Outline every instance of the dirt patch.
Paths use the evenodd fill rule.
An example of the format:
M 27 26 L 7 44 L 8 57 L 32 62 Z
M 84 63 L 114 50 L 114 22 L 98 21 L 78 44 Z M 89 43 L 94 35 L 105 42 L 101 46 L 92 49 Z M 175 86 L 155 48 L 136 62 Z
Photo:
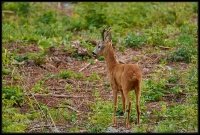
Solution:
M 20 43 L 16 42 L 13 42 L 9 43 L 5 45 L 8 50 L 12 52 L 15 52 L 19 54 L 34 53 L 36 53 L 40 51 L 40 47 L 39 49 L 38 45 L 33 44 L 27 45 L 23 45 Z
M 88 115 L 91 111 L 91 105 L 95 103 L 95 98 L 94 93 L 96 92 L 100 93 L 97 96 L 104 100 L 113 100 L 112 93 L 109 82 L 105 61 L 98 61 L 94 64 L 90 64 L 88 67 L 81 71 L 85 77 L 89 77 L 94 71 L 100 76 L 100 80 L 93 81 L 89 81 L 86 79 L 75 79 L 67 78 L 69 79 L 64 79 L 57 77 L 46 77 L 49 75 L 56 75 L 62 70 L 66 70 L 68 69 L 77 72 L 88 64 L 88 62 L 80 60 L 74 58 L 62 48 L 50 48 L 47 54 L 45 63 L 39 66 L 33 63 L 31 65 L 30 61 L 17 67 L 19 73 L 23 78 L 23 83 L 19 85 L 26 86 L 26 93 L 32 90 L 36 83 L 43 81 L 42 90 L 36 93 L 45 94 L 49 94 L 67 95 L 72 97 L 70 98 L 61 98 L 49 96 L 38 96 L 34 97 L 38 100 L 38 102 L 48 106 L 48 107 L 53 108 L 62 106 L 65 107 L 69 106 L 72 107 L 67 109 L 71 112 L 78 112 L 77 115 L 76 125 L 81 128 L 81 132 L 86 130 L 84 126 L 88 119 Z M 134 50 L 129 48 L 130 49 L 126 49 L 124 53 L 120 52 L 116 52 L 117 59 L 118 59 L 126 63 L 136 63 L 138 62 L 143 71 L 143 78 L 146 78 L 158 68 L 157 66 L 159 62 L 166 55 L 162 54 L 144 54 L 145 51 L 141 49 Z M 17 50 L 17 53 L 22 54 L 22 55 L 28 52 L 37 52 L 40 50 L 36 45 L 22 46 L 12 43 L 6 47 L 11 51 Z M 180 103 L 184 102 L 184 95 L 167 95 L 162 99 L 170 105 L 173 105 L 173 103 Z M 148 113 L 150 113 L 154 110 L 160 111 L 161 107 L 159 102 L 152 102 L 146 104 Z M 186 69 L 187 65 L 180 62 L 178 66 L 177 63 L 171 63 L 168 65 L 172 68 L 177 68 L 177 66 L 181 68 Z M 121 132 L 126 131 L 121 128 L 124 126 L 124 118 L 119 118 L 119 129 L 115 132 Z M 69 128 L 75 126 L 70 122 L 67 121 L 63 122 L 65 126 L 61 126 L 59 130 Z M 21 108 L 21 112 L 28 112 L 31 108 L 25 103 Z M 11 76 L 3 76 L 3 80 L 5 80 L 10 86 Z M 71 88 L 66 88 L 66 85 L 71 85 Z M 41 129 L 37 129 L 32 132 L 41 131 Z M 14 84 L 21 83 L 16 80 Z M 78 96 L 83 96 L 82 98 L 78 98 Z M 155 117 L 152 114 L 151 117 Z M 110 130 L 108 127 L 108 133 Z M 111 133 L 114 129 L 111 129 Z
M 179 93 L 177 94 L 168 94 L 163 97 L 163 101 L 164 101 L 168 102 L 169 106 L 171 104 L 177 103 L 180 104 L 184 102 L 185 102 L 186 96 L 187 95 L 183 93 Z

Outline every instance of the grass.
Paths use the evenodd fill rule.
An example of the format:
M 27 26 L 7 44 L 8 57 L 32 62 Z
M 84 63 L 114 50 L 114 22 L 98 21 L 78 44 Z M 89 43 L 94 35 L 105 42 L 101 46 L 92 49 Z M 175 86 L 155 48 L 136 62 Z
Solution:
M 92 106 L 92 109 L 94 113 L 91 117 L 87 118 L 89 119 L 89 123 L 88 123 L 87 127 L 90 133 L 91 132 L 96 133 L 101 132 L 105 132 L 108 125 L 110 125 L 112 119 L 111 115 L 112 117 L 112 102 L 105 101 L 99 100 L 99 101 L 97 100 L 95 105 Z
M 47 53 L 50 47 L 58 48 L 63 47 L 64 53 L 63 57 L 73 57 L 80 62 L 88 62 L 94 67 L 94 59 L 91 57 L 94 46 L 86 41 L 91 40 L 101 40 L 101 31 L 103 27 L 108 25 L 112 27 L 112 39 L 115 49 L 123 52 L 127 49 L 133 49 L 143 55 L 130 56 L 132 61 L 140 61 L 141 58 L 148 58 L 148 54 L 164 54 L 157 63 L 151 63 L 152 58 L 144 59 L 143 67 L 148 68 L 153 71 L 144 76 L 142 87 L 141 108 L 141 126 L 134 125 L 132 132 L 157 132 L 161 133 L 176 132 L 197 132 L 197 100 L 198 102 L 197 85 L 198 81 L 197 74 L 197 15 L 198 7 L 196 2 L 172 3 L 174 2 L 150 2 L 146 3 L 142 2 L 125 2 L 121 3 L 115 2 L 111 3 L 105 2 L 92 3 L 84 2 L 79 2 L 71 6 L 72 15 L 67 15 L 47 3 L 4 2 L 2 6 L 3 11 L 8 10 L 14 12 L 10 14 L 3 13 L 2 28 L 2 80 L 3 84 L 2 91 L 2 105 L 3 109 L 2 116 L 2 126 L 3 132 L 27 132 L 27 130 L 34 120 L 39 122 L 44 120 L 41 115 L 39 110 L 35 110 L 36 106 L 35 101 L 23 95 L 25 86 L 22 86 L 24 80 L 21 69 L 25 65 L 19 65 L 19 63 L 31 60 L 39 67 L 46 64 Z M 68 81 L 80 81 L 78 92 L 82 94 L 86 88 L 89 89 L 86 94 L 90 94 L 95 97 L 88 100 L 96 101 L 86 109 L 87 117 L 83 120 L 74 112 L 61 108 L 57 109 L 49 107 L 45 104 L 43 105 L 47 112 L 51 114 L 56 123 L 66 123 L 73 126 L 69 128 L 66 132 L 79 132 L 80 129 L 84 129 L 90 132 L 105 132 L 107 128 L 112 122 L 113 105 L 112 101 L 103 99 L 104 94 L 108 95 L 111 88 L 108 82 L 103 82 L 104 75 L 100 76 L 99 71 L 90 72 L 87 78 L 84 73 L 77 71 L 73 69 L 61 69 L 57 72 L 46 71 L 49 72 L 44 75 L 44 79 L 39 79 L 34 82 L 30 90 L 37 93 L 41 92 L 46 93 L 50 92 L 45 88 L 45 81 L 52 79 Z M 72 41 L 79 40 L 82 48 L 87 49 L 88 56 L 80 56 L 72 46 Z M 22 54 L 19 53 L 18 47 L 25 48 L 30 45 L 36 46 L 41 50 L 38 52 L 26 52 Z M 136 122 L 135 97 L 133 92 L 130 95 L 132 103 L 131 122 Z M 67 83 L 62 86 L 66 94 L 74 94 L 74 84 Z M 16 103 L 19 102 L 21 106 L 28 104 L 29 108 L 27 113 L 22 113 Z M 80 85 L 86 81 L 91 85 L 104 83 L 102 87 Z M 80 104 L 80 102 L 75 103 L 74 99 L 70 99 L 66 102 Z M 167 99 L 165 97 L 173 94 L 173 100 Z M 119 111 L 122 110 L 121 101 L 119 101 Z M 104 61 L 104 57 L 99 57 L 99 61 Z M 42 132 L 48 132 L 48 129 L 43 129 Z M 17 45 L 13 50 L 12 45 Z M 181 102 L 175 100 L 181 98 Z M 166 50 L 159 47 L 166 47 Z
M 82 73 L 78 73 L 70 70 L 64 70 L 59 73 L 59 77 L 61 77 L 63 79 L 71 78 L 78 79 L 83 79 L 83 77 L 84 77 Z

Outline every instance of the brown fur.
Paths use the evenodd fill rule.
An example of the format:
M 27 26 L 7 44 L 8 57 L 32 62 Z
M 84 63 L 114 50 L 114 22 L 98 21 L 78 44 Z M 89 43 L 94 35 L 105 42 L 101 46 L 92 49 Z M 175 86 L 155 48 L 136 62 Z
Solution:
M 137 122 L 139 125 L 140 114 L 140 110 L 139 106 L 141 90 L 140 88 L 142 76 L 141 70 L 137 64 L 121 64 L 117 62 L 115 57 L 111 42 L 108 42 L 103 51 L 103 55 L 105 58 L 108 69 L 109 74 L 110 76 L 110 80 L 113 92 L 114 100 L 114 111 L 113 122 L 115 127 L 116 125 L 116 119 L 115 115 L 117 106 L 116 107 L 117 101 L 117 92 L 120 91 L 122 96 L 123 108 L 124 113 L 127 109 L 128 113 L 128 119 L 127 117 L 125 121 L 126 123 L 126 127 L 129 128 L 130 111 L 131 103 L 129 100 L 128 94 L 131 90 L 135 89 L 136 99 L 136 103 L 137 113 L 138 117 Z
M 117 100 L 117 96 L 118 92 L 121 92 L 122 101 L 123 105 L 123 112 L 127 114 L 126 119 L 125 117 L 126 128 L 130 127 L 129 121 L 130 117 L 130 113 L 131 103 L 129 100 L 129 96 L 128 95 L 129 91 L 130 91 L 134 89 L 135 90 L 136 98 L 137 121 L 138 125 L 139 124 L 140 118 L 140 103 L 141 87 L 142 73 L 138 65 L 136 64 L 124 64 L 117 62 L 112 44 L 111 37 L 110 28 L 107 30 L 104 29 L 102 35 L 103 41 L 98 43 L 94 51 L 93 52 L 94 55 L 103 55 L 105 58 L 106 64 L 108 69 L 108 73 L 109 73 L 112 90 L 113 92 L 114 104 L 113 123 L 115 127 L 117 125 L 116 118 Z

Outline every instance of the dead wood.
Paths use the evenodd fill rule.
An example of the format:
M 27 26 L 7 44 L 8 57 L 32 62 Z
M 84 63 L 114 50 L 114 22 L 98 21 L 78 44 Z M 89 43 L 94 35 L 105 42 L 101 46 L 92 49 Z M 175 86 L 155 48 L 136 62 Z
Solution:
M 37 94 L 24 94 L 28 96 L 34 95 L 35 96 L 41 96 L 45 97 L 48 96 L 60 98 L 84 98 L 88 96 L 77 96 L 65 95 L 51 94 L 39 94 L 35 93 Z

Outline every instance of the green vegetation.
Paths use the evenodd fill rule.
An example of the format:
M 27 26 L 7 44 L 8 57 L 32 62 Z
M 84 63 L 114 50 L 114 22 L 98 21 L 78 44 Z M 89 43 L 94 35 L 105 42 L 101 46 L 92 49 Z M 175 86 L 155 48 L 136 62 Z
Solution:
M 131 131 L 136 132 L 197 132 L 197 106 L 198 102 L 197 51 L 198 44 L 197 43 L 197 18 L 198 4 L 194 2 L 175 3 L 170 2 L 79 2 L 72 4 L 66 9 L 60 10 L 56 7 L 56 3 L 12 2 L 4 2 L 2 5 L 3 12 L 2 27 L 2 118 L 2 132 L 26 132 L 33 130 L 32 132 L 53 132 L 48 126 L 54 122 L 60 130 L 62 126 L 64 132 L 74 132 L 85 131 L 94 133 L 105 132 L 112 123 L 113 101 L 109 98 L 112 94 L 106 72 L 102 65 L 105 57 L 99 57 L 98 61 L 95 65 L 92 56 L 92 52 L 95 46 L 87 41 L 94 40 L 101 40 L 101 35 L 100 31 L 106 26 L 112 26 L 112 39 L 113 45 L 118 52 L 124 55 L 124 59 L 140 63 L 142 68 L 148 70 L 143 75 L 141 106 L 141 123 L 139 126 L 135 125 L 137 116 L 135 106 L 135 96 L 133 92 L 129 95 L 132 101 L 131 120 L 133 124 Z M 31 93 L 63 95 L 70 97 L 68 98 L 26 96 Z M 80 72 L 79 71 L 85 63 L 92 63 L 86 68 Z M 122 104 L 119 98 L 118 113 L 122 110 Z M 35 124 L 39 122 L 39 127 L 34 129 Z M 57 65 L 55 60 L 60 60 Z M 130 51 L 135 53 L 128 54 Z M 77 40 L 77 44 L 73 43 Z M 46 127 L 42 125 L 46 123 Z M 154 53 L 157 58 L 154 58 Z
M 138 47 L 145 44 L 146 38 L 144 36 L 133 34 L 129 34 L 125 40 L 127 46 L 132 47 Z
M 96 133 L 104 131 L 105 132 L 108 125 L 110 125 L 110 124 L 112 120 L 112 111 L 113 106 L 112 102 L 97 100 L 95 105 L 92 106 L 92 109 L 94 113 L 95 114 L 90 117 L 89 118 L 89 122 L 87 126 L 87 127 L 89 131 L 90 132 L 94 132 Z
M 76 79 L 80 79 L 83 78 L 83 74 L 82 73 L 78 73 L 70 70 L 62 70 L 64 71 L 60 71 L 59 76 L 60 77 L 63 79 L 72 78 Z

